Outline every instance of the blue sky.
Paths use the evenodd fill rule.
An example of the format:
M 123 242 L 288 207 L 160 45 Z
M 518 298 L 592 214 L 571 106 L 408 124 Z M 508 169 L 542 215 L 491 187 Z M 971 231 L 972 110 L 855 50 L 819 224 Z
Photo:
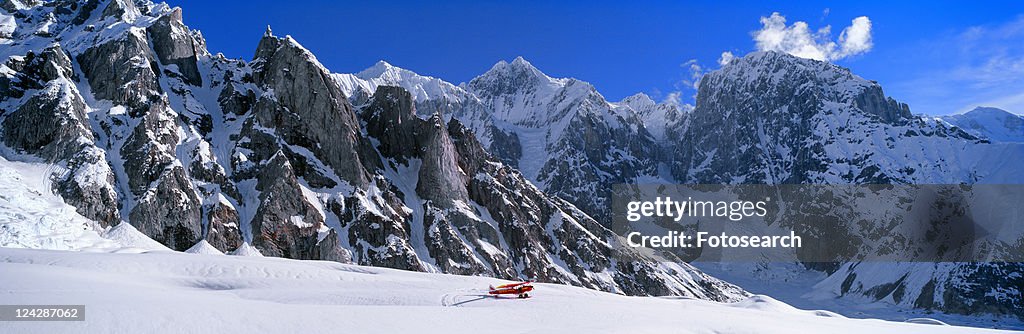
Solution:
M 839 36 L 856 17 L 866 16 L 870 24 L 870 47 L 829 61 L 852 69 L 856 74 L 881 83 L 887 94 L 910 105 L 914 113 L 949 114 L 982 105 L 999 107 L 1024 114 L 1024 2 L 991 2 L 982 6 L 967 2 L 933 2 L 926 4 L 896 1 L 802 2 L 769 2 L 589 1 L 529 2 L 447 1 L 443 3 L 395 0 L 384 2 L 307 1 L 301 5 L 283 1 L 168 1 L 172 5 L 184 7 L 185 24 L 202 31 L 212 52 L 221 52 L 230 57 L 250 58 L 267 24 L 279 35 L 290 34 L 317 55 L 318 59 L 334 72 L 357 72 L 382 59 L 397 66 L 457 83 L 469 80 L 490 68 L 497 60 L 509 60 L 521 55 L 550 76 L 578 78 L 593 83 L 610 101 L 643 91 L 659 99 L 678 91 L 684 102 L 692 102 L 692 70 L 714 71 L 724 50 L 739 56 L 756 50 L 755 33 L 765 28 L 761 20 L 776 12 L 787 21 L 784 30 L 792 29 L 795 22 L 804 21 L 812 34 L 830 25 L 830 40 L 841 46 Z M 825 36 L 818 34 L 815 42 L 824 44 Z

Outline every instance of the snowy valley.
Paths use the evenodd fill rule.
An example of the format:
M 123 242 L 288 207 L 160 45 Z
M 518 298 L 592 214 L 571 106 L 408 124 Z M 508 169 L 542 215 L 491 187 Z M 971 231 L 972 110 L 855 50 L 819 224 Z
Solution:
M 912 333 L 994 333 L 999 331 L 921 323 L 905 323 L 866 319 L 849 319 L 831 312 L 798 310 L 767 296 L 756 295 L 731 304 L 685 298 L 629 297 L 558 284 L 537 284 L 535 299 L 498 299 L 482 296 L 487 286 L 500 282 L 491 278 L 422 273 L 342 264 L 335 262 L 180 253 L 165 251 L 69 252 L 0 248 L 0 268 L 9 278 L 4 280 L 4 303 L 57 303 L 86 304 L 86 321 L 56 323 L 10 322 L 0 323 L 0 331 L 22 333 L 83 332 L 110 333 L 158 332 L 173 328 L 174 333 L 239 333 L 308 331 L 327 332 L 341 330 L 356 333 L 509 333 L 577 331 L 583 332 L 680 333 Z M 50 288 L 40 291 L 43 284 Z
M 4 0 L 0 2 L 0 268 L 3 304 L 87 304 L 87 321 L 48 324 L 0 322 L 0 332 L 268 332 L 348 330 L 354 332 L 548 332 L 553 331 L 739 333 L 838 332 L 955 333 L 1024 328 L 1019 265 L 836 264 L 834 270 L 820 270 L 798 263 L 695 264 L 667 261 L 622 246 L 610 224 L 613 183 L 815 183 L 820 184 L 1021 183 L 1024 143 L 1020 116 L 988 108 L 950 117 L 922 117 L 882 93 L 881 86 L 832 64 L 761 51 L 734 60 L 702 79 L 696 105 L 654 101 L 644 93 L 610 102 L 585 80 L 549 77 L 523 58 L 498 62 L 482 75 L 458 85 L 380 62 L 356 74 L 333 73 L 295 39 L 268 29 L 251 35 L 257 50 L 250 61 L 210 52 L 201 33 L 186 26 L 180 9 L 146 0 Z M 538 279 L 536 299 L 506 300 L 482 296 L 489 285 L 524 279 Z M 898 286 L 913 298 L 894 297 Z M 502 325 L 507 318 L 523 322 L 515 327 Z

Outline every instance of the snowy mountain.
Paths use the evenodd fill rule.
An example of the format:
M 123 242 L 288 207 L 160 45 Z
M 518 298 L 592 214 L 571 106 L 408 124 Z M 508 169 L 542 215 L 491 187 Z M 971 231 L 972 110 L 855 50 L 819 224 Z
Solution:
M 609 104 L 589 85 L 574 79 L 553 79 L 520 58 L 510 63 L 500 62 L 488 72 L 462 86 L 446 85 L 452 93 L 441 99 L 449 101 L 478 101 L 487 107 L 469 112 L 452 109 L 446 114 L 461 120 L 477 120 L 510 135 L 513 150 L 499 150 L 501 141 L 482 134 L 479 140 L 491 142 L 491 151 L 509 163 L 518 163 L 528 178 L 598 218 L 608 206 L 597 195 L 579 196 L 573 189 L 586 189 L 595 194 L 610 183 L 762 183 L 863 184 L 867 183 L 940 184 L 975 183 L 1014 184 L 1022 182 L 1020 166 L 1006 162 L 1024 161 L 1024 146 L 1013 143 L 993 143 L 950 122 L 912 115 L 908 107 L 886 96 L 879 85 L 832 64 L 771 52 L 756 52 L 733 61 L 702 79 L 695 106 L 682 106 L 671 101 L 657 103 L 643 93 Z M 829 294 L 836 298 L 865 298 L 909 307 L 968 313 L 1021 314 L 1022 309 L 1012 298 L 996 300 L 979 297 L 988 289 L 1016 289 L 1013 277 L 991 276 L 993 272 L 1019 271 L 1016 266 L 980 268 L 970 265 L 938 265 L 931 269 L 914 264 L 890 264 L 885 271 L 874 265 L 839 264 L 812 268 L 834 275 L 814 289 L 819 294 Z M 361 73 L 363 82 L 387 82 L 414 90 L 441 91 L 418 87 L 428 82 L 440 86 L 435 78 L 418 77 L 407 70 L 391 69 L 404 75 L 365 76 L 382 71 L 367 70 Z M 567 146 L 559 146 L 560 138 L 583 138 L 592 133 L 603 133 L 609 144 L 584 155 L 578 148 L 588 148 L 586 139 Z M 574 167 L 564 170 L 545 168 L 549 164 L 572 163 Z M 961 289 L 979 281 L 989 282 L 975 289 Z M 599 114 L 582 123 L 569 121 Z M 586 171 L 588 167 L 601 176 L 592 178 Z M 985 304 L 1002 305 L 993 309 L 975 306 Z M 643 162 L 630 165 L 630 155 Z M 632 145 L 644 145 L 646 149 L 631 150 Z M 614 154 L 624 154 L 617 159 L 603 159 Z M 563 188 L 564 184 L 578 184 L 577 188 Z M 888 275 L 872 275 L 883 270 Z M 974 296 L 958 300 L 955 296 Z M 426 104 L 417 100 L 417 108 Z
M 75 250 L 87 247 L 108 247 L 119 246 L 117 242 L 103 238 L 97 231 L 99 227 L 97 223 L 78 214 L 75 208 L 67 204 L 49 189 L 50 183 L 50 174 L 55 172 L 54 167 L 39 163 L 15 162 L 0 158 L 0 206 L 0 247 L 27 248 L 62 250 Z
M 356 74 L 333 74 L 347 96 L 372 95 L 379 86 L 399 86 L 409 91 L 417 102 L 432 100 L 442 100 L 461 101 L 468 97 L 468 93 L 464 89 L 437 78 L 419 75 L 411 71 L 396 67 L 382 60 L 371 67 Z
M 643 93 L 637 93 L 637 94 L 627 97 L 621 101 L 612 104 L 619 108 L 628 109 L 639 117 L 643 123 L 645 128 L 656 140 L 661 141 L 666 140 L 666 128 L 678 129 L 685 122 L 687 114 L 691 111 L 693 107 L 689 105 L 684 105 L 671 99 L 658 103 L 654 101 L 651 97 Z
M 975 136 L 988 139 L 994 142 L 1024 142 L 1024 116 L 1016 115 L 1001 109 L 988 107 L 978 107 L 965 113 L 939 117 L 938 119 L 952 125 L 960 128 Z
M 757 52 L 736 60 L 702 79 L 695 108 L 689 115 L 689 128 L 671 142 L 684 143 L 673 150 L 677 158 L 672 164 L 673 176 L 685 183 L 861 183 L 955 184 L 960 183 L 1020 183 L 1020 170 L 999 162 L 1024 160 L 1024 146 L 986 143 L 959 129 L 911 115 L 907 106 L 883 95 L 880 85 L 852 74 L 849 70 L 825 62 L 803 59 L 772 52 Z
M 209 53 L 202 34 L 184 25 L 180 8 L 132 0 L 33 1 L 0 1 L 0 140 L 4 144 L 0 188 L 13 195 L 0 199 L 0 246 L 87 250 L 123 247 L 318 260 L 419 271 L 515 279 L 529 277 L 629 295 L 676 295 L 735 302 L 750 295 L 743 289 L 710 276 L 685 263 L 664 263 L 621 248 L 610 226 L 610 186 L 617 183 L 1020 184 L 1024 147 L 1018 139 L 1019 117 L 989 110 L 936 119 L 912 115 L 908 106 L 886 96 L 879 85 L 832 64 L 771 52 L 757 52 L 734 60 L 702 78 L 695 107 L 669 100 L 658 103 L 642 93 L 610 103 L 591 84 L 572 78 L 551 78 L 522 58 L 500 62 L 468 83 L 456 85 L 381 62 L 357 74 L 333 74 L 295 39 L 266 30 L 249 62 Z M 844 262 L 800 267 L 825 277 L 803 288 L 815 294 L 963 314 L 1024 315 L 1020 299 L 1020 264 L 944 264 Z
M 45 240 L 23 232 L 39 217 L 41 226 L 59 231 L 81 229 L 121 239 L 128 245 L 144 245 L 149 238 L 169 248 L 181 251 L 325 260 L 419 271 L 490 276 L 509 279 L 530 278 L 631 295 L 677 295 L 727 301 L 746 297 L 744 290 L 709 276 L 686 264 L 663 264 L 619 247 L 613 233 L 575 206 L 534 186 L 519 171 L 490 155 L 472 131 L 474 125 L 433 115 L 455 108 L 439 102 L 429 115 L 417 115 L 412 101 L 432 101 L 435 96 L 466 94 L 458 103 L 478 103 L 463 89 L 434 79 L 414 77 L 382 63 L 358 76 L 388 78 L 369 83 L 331 74 L 309 51 L 290 36 L 278 37 L 267 27 L 250 62 L 208 53 L 202 34 L 183 25 L 181 9 L 145 1 L 107 0 L 31 2 L 11 1 L 2 7 L 5 25 L 14 20 L 0 50 L 0 133 L 8 157 L 42 169 L 31 178 L 49 180 L 41 192 L 53 192 L 75 212 L 67 226 L 51 226 L 43 211 L 10 211 L 32 219 L 4 223 L 3 244 L 14 247 L 68 248 L 75 240 Z M 416 83 L 402 87 L 386 86 L 387 80 Z M 362 92 L 349 97 L 343 89 L 357 89 Z
M 1019 184 L 1023 181 L 1020 161 L 1024 161 L 1024 146 L 1016 143 L 990 143 L 953 126 L 910 114 L 907 106 L 883 95 L 881 87 L 833 64 L 772 52 L 757 52 L 735 60 L 702 78 L 695 108 L 688 114 L 685 126 L 666 131 L 677 145 L 670 150 L 677 159 L 671 163 L 672 173 L 681 183 L 770 184 L 801 183 L 812 184 Z M 1024 305 L 1020 305 L 1020 274 L 1024 268 L 1018 263 L 870 263 L 847 262 L 829 265 L 810 263 L 806 266 L 830 275 L 814 287 L 814 292 L 840 298 L 860 298 L 910 307 L 964 314 L 992 313 L 1024 317 Z M 868 237 L 851 224 L 850 237 Z
M 488 71 L 463 85 L 457 86 L 381 62 L 357 74 L 334 74 L 348 95 L 353 96 L 355 104 L 360 104 L 362 93 L 382 84 L 397 85 L 415 93 L 417 113 L 426 116 L 436 112 L 459 120 L 475 132 L 483 145 L 500 160 L 521 170 L 526 177 L 545 191 L 567 200 L 602 222 L 607 222 L 610 214 L 610 185 L 617 183 L 626 183 L 658 178 L 658 148 L 638 113 L 625 103 L 611 104 L 590 84 L 576 79 L 549 77 L 520 56 L 511 62 L 500 61 Z M 646 120 L 654 120 L 658 115 L 682 113 L 680 106 L 660 105 L 644 112 L 657 115 Z

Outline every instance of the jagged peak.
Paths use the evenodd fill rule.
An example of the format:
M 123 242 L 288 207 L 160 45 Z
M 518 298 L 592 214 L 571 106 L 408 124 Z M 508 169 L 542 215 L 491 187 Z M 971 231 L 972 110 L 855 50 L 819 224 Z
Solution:
M 588 83 L 570 78 L 553 78 L 542 72 L 531 63 L 520 55 L 510 63 L 503 60 L 499 61 L 486 72 L 470 81 L 466 86 L 470 90 L 486 95 L 511 93 L 525 89 L 529 90 L 538 89 L 552 91 L 574 84 L 584 84 L 576 88 L 586 91 L 597 91 Z
M 617 104 L 625 105 L 635 109 L 648 108 L 656 106 L 658 104 L 650 96 L 642 92 L 626 97 Z
M 523 56 L 518 56 L 512 61 L 511 65 L 523 66 L 527 66 L 532 67 L 532 64 L 527 61 Z
M 730 65 L 737 65 L 724 67 L 714 72 L 725 71 L 741 71 L 752 66 L 768 68 L 775 70 L 791 68 L 796 68 L 817 71 L 827 75 L 837 74 L 848 76 L 867 82 L 868 81 L 855 75 L 847 68 L 828 62 L 794 56 L 787 53 L 775 51 L 756 51 L 748 54 L 742 57 L 735 58 L 739 60 L 731 62 Z
M 312 52 L 302 45 L 290 35 L 286 35 L 282 37 L 275 36 L 269 26 L 267 28 L 259 43 L 255 55 L 253 59 L 266 58 L 273 55 L 279 48 L 286 47 L 296 51 L 301 54 L 305 55 L 306 58 L 317 64 L 317 66 L 323 67 Z
M 411 93 L 403 87 L 397 86 L 379 85 L 373 93 L 370 106 L 366 111 L 375 112 L 389 112 L 385 117 L 393 120 L 399 123 L 415 118 L 415 107 Z
M 698 108 L 702 103 L 708 106 L 715 105 L 720 94 L 734 94 L 737 88 L 754 92 L 752 96 L 759 94 L 774 96 L 779 99 L 787 99 L 792 97 L 779 93 L 792 89 L 813 93 L 822 100 L 842 104 L 850 108 L 828 107 L 839 110 L 857 110 L 877 117 L 884 122 L 894 124 L 902 124 L 913 118 L 908 106 L 886 96 L 878 83 L 860 77 L 847 68 L 827 62 L 797 57 L 786 53 L 771 51 L 760 51 L 750 53 L 731 62 L 729 66 L 725 66 L 704 76 L 701 80 L 698 96 Z M 762 99 L 771 99 L 767 96 L 758 96 Z
M 280 165 L 284 168 L 290 169 L 292 168 L 291 163 L 282 149 L 278 149 L 267 161 L 268 164 L 276 163 Z
M 379 60 L 372 66 L 357 73 L 356 76 L 362 79 L 367 80 L 373 78 L 378 78 L 388 76 L 388 74 L 397 74 L 403 72 L 412 72 L 393 65 L 384 60 Z
M 384 60 L 378 60 L 371 69 L 372 68 L 391 69 L 397 68 L 388 62 Z
M 171 13 L 169 14 L 171 18 L 179 22 L 183 22 L 183 11 L 181 7 L 175 7 L 171 8 Z
M 641 92 L 628 96 L 622 100 L 624 101 L 629 100 L 644 100 L 654 102 L 652 98 L 647 94 L 642 92 Z
M 735 82 L 744 82 L 750 84 L 765 79 L 772 83 L 784 84 L 794 81 L 803 81 L 810 80 L 821 87 L 849 97 L 855 96 L 869 89 L 880 89 L 878 83 L 860 77 L 847 68 L 827 62 L 797 57 L 786 53 L 773 51 L 757 51 L 735 59 L 730 64 L 708 74 L 701 81 L 713 82 L 723 80 Z
M 129 0 L 111 0 L 102 13 L 102 17 L 106 17 L 111 16 L 116 17 L 127 22 L 133 22 L 142 15 L 141 11 L 136 6 L 134 2 Z
M 521 56 L 517 56 L 511 63 L 501 60 L 495 64 L 492 68 L 479 77 L 480 78 L 495 76 L 521 75 L 531 77 L 529 78 L 554 80 L 538 69 L 531 63 Z
M 383 85 L 390 86 L 400 86 L 410 92 L 417 102 L 433 99 L 448 99 L 454 101 L 470 98 L 477 98 L 467 93 L 464 88 L 435 77 L 419 74 L 410 70 L 396 66 L 384 60 L 379 60 L 374 65 L 356 73 L 337 73 L 333 75 L 348 95 L 352 95 L 361 90 L 369 94 L 375 91 L 376 87 Z

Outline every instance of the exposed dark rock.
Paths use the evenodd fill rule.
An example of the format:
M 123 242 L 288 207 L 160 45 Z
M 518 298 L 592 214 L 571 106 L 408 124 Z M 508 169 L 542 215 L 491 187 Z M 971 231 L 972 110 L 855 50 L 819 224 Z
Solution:
M 140 231 L 157 241 L 173 249 L 181 251 L 188 249 L 201 239 L 202 228 L 201 207 L 201 201 L 197 196 L 196 192 L 181 166 L 174 166 L 165 170 L 158 178 L 154 187 L 146 191 L 139 197 L 137 205 L 133 208 L 129 216 L 129 222 Z
M 479 142 L 474 133 L 460 122 L 454 118 L 449 121 L 447 127 L 449 135 L 457 152 L 458 161 L 459 167 L 469 175 L 478 170 L 486 163 L 491 160 L 495 160 L 493 156 L 487 152 Z
M 133 194 L 140 195 L 146 192 L 152 184 L 176 158 L 174 153 L 178 140 L 175 124 L 175 118 L 172 113 L 162 101 L 151 105 L 139 124 L 134 129 L 131 135 L 120 150 L 121 157 L 125 160 L 124 169 L 128 177 L 128 185 Z
M 162 65 L 175 65 L 179 73 L 184 76 L 186 83 L 197 86 L 202 86 L 202 79 L 198 70 L 196 52 L 197 44 L 188 29 L 182 23 L 182 14 L 180 8 L 174 8 L 172 12 L 155 21 L 147 30 L 151 37 L 154 49 Z
M 320 215 L 315 206 L 307 201 L 289 162 L 284 153 L 279 151 L 264 164 L 258 178 L 256 189 L 260 191 L 260 203 L 251 222 L 253 237 L 253 246 L 257 247 L 263 255 L 301 259 L 313 259 L 319 231 L 323 225 L 324 217 Z
M 239 229 L 239 217 L 237 211 L 228 204 L 222 202 L 218 202 L 203 207 L 207 224 L 206 230 L 204 238 L 213 246 L 223 252 L 228 252 L 236 249 L 243 243 L 242 236 Z
M 57 191 L 67 203 L 75 207 L 79 214 L 99 222 L 102 227 L 112 226 L 122 222 L 117 193 L 113 187 L 115 183 L 114 175 L 107 163 L 104 152 L 99 147 L 90 146 L 85 148 L 66 162 L 70 172 L 62 177 L 56 177 L 55 187 Z
M 0 8 L 4 9 L 12 13 L 18 10 L 18 8 L 23 6 L 27 7 L 31 7 L 40 4 L 40 1 L 36 0 L 5 0 L 0 2 Z
M 22 58 L 10 58 L 5 65 L 16 71 L 13 76 L 0 75 L 0 102 L 9 98 L 21 98 L 28 90 L 41 89 L 50 81 L 60 78 L 74 78 L 71 61 L 58 43 L 45 48 L 41 53 L 29 52 Z
M 204 195 L 212 195 L 216 192 L 221 192 L 233 198 L 237 199 L 242 198 L 236 186 L 228 177 L 224 168 L 216 161 L 212 160 L 212 152 L 209 151 L 209 145 L 202 144 L 191 152 L 191 156 L 195 157 L 189 167 L 189 172 L 192 178 L 215 186 L 216 191 L 204 191 Z
M 345 200 L 346 210 L 340 212 L 339 218 L 349 226 L 349 233 L 348 237 L 353 247 L 353 261 L 359 264 L 417 271 L 425 270 L 409 241 L 411 237 L 407 223 L 406 216 L 393 217 L 381 216 L 358 205 L 359 199 L 351 197 Z
M 85 125 L 85 104 L 81 97 L 68 81 L 56 81 L 49 84 L 46 90 L 40 91 L 3 120 L 4 143 L 10 147 L 54 161 L 70 158 L 92 139 L 92 134 Z
M 321 260 L 340 262 L 341 263 L 352 263 L 352 254 L 348 250 L 341 246 L 339 237 L 336 231 L 332 229 L 318 244 L 317 253 L 314 257 Z
M 518 168 L 520 159 L 522 158 L 522 147 L 518 135 L 514 132 L 506 132 L 497 127 L 492 125 L 490 126 L 491 140 L 491 144 L 489 150 L 505 164 Z
M 271 128 L 289 144 L 304 147 L 333 169 L 337 175 L 354 186 L 362 188 L 369 184 L 369 177 L 359 153 L 364 145 L 358 121 L 348 101 L 326 69 L 316 61 L 315 57 L 289 37 L 279 38 L 273 36 L 268 28 L 257 49 L 253 63 L 255 81 L 261 87 L 273 92 L 276 103 L 257 103 L 254 116 L 257 122 L 264 127 Z
M 47 48 L 40 54 L 29 54 L 21 65 L 21 79 L 25 82 L 38 82 L 45 86 L 17 109 L 3 119 L 3 140 L 6 145 L 20 151 L 38 156 L 52 163 L 65 165 L 67 173 L 53 175 L 53 188 L 70 204 L 74 205 L 79 213 L 88 218 L 96 220 L 104 227 L 120 222 L 116 193 L 113 188 L 114 178 L 108 166 L 103 151 L 94 145 L 92 131 L 85 114 L 86 108 L 84 100 L 70 80 L 74 76 L 70 60 L 58 44 Z
M 134 117 L 144 112 L 149 101 L 158 99 L 162 91 L 157 79 L 159 71 L 144 34 L 139 31 L 131 30 L 122 37 L 88 49 L 76 57 L 91 87 L 92 92 L 97 99 L 104 99 L 129 106 Z
M 86 0 L 80 8 L 77 15 L 71 22 L 76 25 L 80 25 L 86 22 L 91 16 L 93 11 L 97 9 L 101 1 L 99 0 Z
M 444 122 L 440 115 L 436 114 L 426 121 L 419 120 L 417 141 L 422 146 L 419 153 L 422 160 L 422 164 L 419 171 L 419 181 L 416 186 L 416 192 L 423 198 L 443 207 L 453 207 L 455 202 L 468 203 L 468 196 L 466 190 L 466 175 L 459 167 L 456 151 Z
M 111 0 L 102 12 L 101 17 L 102 18 L 112 17 L 116 19 L 133 19 L 138 16 L 142 15 L 138 8 L 136 6 L 133 0 Z
M 223 111 L 227 114 L 242 115 L 251 110 L 256 101 L 255 93 L 250 90 L 242 91 L 237 91 L 235 82 L 227 82 L 219 95 L 218 100 Z
M 367 124 L 367 133 L 371 136 L 377 138 L 380 143 L 377 148 L 383 156 L 395 159 L 400 162 L 405 162 L 409 158 L 417 155 L 417 147 L 416 134 L 417 126 L 421 121 L 416 117 L 411 94 L 399 87 L 387 86 L 379 86 L 373 95 L 367 107 L 362 110 L 361 117 Z
M 910 121 L 913 117 L 907 104 L 898 102 L 891 98 L 885 96 L 880 85 L 873 85 L 868 87 L 857 96 L 854 100 L 855 105 L 865 112 L 869 114 L 878 116 L 881 121 L 892 124 L 904 124 Z
M 493 268 L 476 258 L 474 248 L 481 248 L 479 242 L 480 238 L 477 228 L 484 228 L 489 229 L 492 235 L 497 235 L 493 228 L 485 223 L 473 220 L 463 212 L 452 206 L 443 206 L 428 201 L 423 204 L 423 222 L 426 233 L 424 237 L 429 254 L 443 272 L 464 275 L 478 275 L 496 273 L 509 273 L 508 259 L 502 256 L 491 258 L 497 265 Z M 492 242 L 499 241 L 492 238 Z M 463 238 L 470 242 L 466 243 Z

